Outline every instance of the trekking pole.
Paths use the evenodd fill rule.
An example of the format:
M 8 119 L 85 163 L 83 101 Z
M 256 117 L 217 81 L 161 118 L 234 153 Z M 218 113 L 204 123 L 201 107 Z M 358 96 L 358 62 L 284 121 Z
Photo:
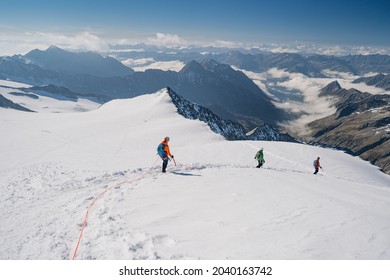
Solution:
M 176 167 L 176 162 L 174 158 L 172 158 L 173 161 Z

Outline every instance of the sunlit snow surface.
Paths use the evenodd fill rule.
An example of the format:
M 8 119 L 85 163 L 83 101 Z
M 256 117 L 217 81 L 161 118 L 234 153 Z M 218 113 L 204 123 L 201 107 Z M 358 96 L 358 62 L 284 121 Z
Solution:
M 60 114 L 32 113 L 0 108 L 0 219 L 0 259 L 69 259 L 73 256 L 86 210 L 96 196 L 108 188 L 91 209 L 77 254 L 77 259 L 390 259 L 390 177 L 367 162 L 339 151 L 293 143 L 229 141 L 212 132 L 206 124 L 179 116 L 165 89 L 156 93 L 125 100 L 114 100 L 90 112 Z M 166 174 L 161 174 L 161 162 L 156 155 L 156 147 L 165 136 L 169 136 L 171 152 L 175 157 L 177 166 L 170 162 Z M 256 169 L 255 152 L 264 147 L 266 163 L 262 169 Z M 314 176 L 312 162 L 319 155 L 324 169 Z

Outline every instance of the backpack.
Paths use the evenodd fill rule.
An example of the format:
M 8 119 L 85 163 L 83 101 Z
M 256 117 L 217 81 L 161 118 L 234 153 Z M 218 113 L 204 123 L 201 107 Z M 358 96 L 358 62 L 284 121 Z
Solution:
M 160 143 L 157 148 L 157 154 L 161 157 L 163 158 L 166 157 L 166 153 L 164 149 L 165 148 L 165 144 L 161 143 Z
M 314 160 L 313 165 L 316 169 L 317 166 L 317 160 Z

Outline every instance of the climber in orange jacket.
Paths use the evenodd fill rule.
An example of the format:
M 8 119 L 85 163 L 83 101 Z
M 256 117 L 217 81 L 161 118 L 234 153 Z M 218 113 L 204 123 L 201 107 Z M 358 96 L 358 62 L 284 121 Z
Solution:
M 162 172 L 165 173 L 166 171 L 166 166 L 167 168 L 169 158 L 175 159 L 174 158 L 174 157 L 170 152 L 169 146 L 168 143 L 170 140 L 170 138 L 169 137 L 165 137 L 163 141 L 159 144 L 157 148 L 157 152 L 163 161 L 162 168 Z

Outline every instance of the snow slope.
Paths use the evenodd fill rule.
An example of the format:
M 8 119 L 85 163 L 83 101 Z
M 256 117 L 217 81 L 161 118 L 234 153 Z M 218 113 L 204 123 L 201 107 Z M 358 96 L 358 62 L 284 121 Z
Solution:
M 20 89 L 24 88 L 28 88 L 32 87 L 31 85 L 4 80 L 0 80 L 0 95 L 15 103 L 20 105 L 33 111 L 43 113 L 62 113 L 83 112 L 93 110 L 99 107 L 101 104 L 92 101 L 84 98 L 78 98 L 77 101 L 73 100 L 59 99 L 58 96 L 53 95 L 43 92 L 40 94 L 36 94 L 32 92 L 27 91 L 27 93 Z
M 0 259 L 69 259 L 73 256 L 87 209 L 97 195 L 107 190 L 95 203 L 90 211 L 77 253 L 76 259 L 390 259 L 390 178 L 368 163 L 339 151 L 293 143 L 252 141 L 227 141 L 212 132 L 207 125 L 199 121 L 186 119 L 179 115 L 165 90 L 127 100 L 114 100 L 91 112 L 62 114 L 30 113 L 0 108 L 0 220 Z M 156 155 L 156 146 L 166 136 L 171 136 L 170 146 L 178 165 L 170 163 L 166 175 L 160 172 L 161 162 Z M 255 169 L 254 155 L 259 147 L 264 147 L 266 163 L 264 169 Z M 317 156 L 321 157 L 324 171 L 313 176 L 312 163 Z

